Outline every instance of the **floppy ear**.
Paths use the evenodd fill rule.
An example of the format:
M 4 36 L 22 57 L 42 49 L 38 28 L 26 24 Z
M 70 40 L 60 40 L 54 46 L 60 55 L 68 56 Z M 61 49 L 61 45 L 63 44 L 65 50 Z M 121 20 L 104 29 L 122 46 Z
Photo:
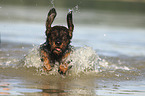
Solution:
M 45 32 L 46 36 L 49 32 L 51 28 L 51 25 L 54 20 L 54 18 L 55 18 L 57 14 L 55 8 L 54 8 L 50 9 L 50 10 L 47 17 L 46 24 L 46 34 Z
M 67 15 L 67 26 L 68 24 L 69 34 L 70 38 L 72 38 L 72 34 L 74 27 L 73 23 L 72 19 L 73 21 L 72 16 L 72 11 L 70 11 Z

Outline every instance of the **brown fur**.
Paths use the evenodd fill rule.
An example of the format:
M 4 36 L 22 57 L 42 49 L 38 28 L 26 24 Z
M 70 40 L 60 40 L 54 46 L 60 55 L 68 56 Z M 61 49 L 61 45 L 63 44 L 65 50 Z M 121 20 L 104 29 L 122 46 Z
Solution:
M 74 27 L 72 20 L 72 11 L 67 14 L 67 22 L 68 28 L 67 28 L 63 26 L 57 26 L 51 27 L 51 25 L 53 21 L 56 16 L 57 13 L 56 12 L 55 8 L 53 8 L 49 11 L 48 16 L 46 22 L 46 32 L 45 32 L 47 39 L 46 37 L 46 42 L 44 44 L 40 45 L 40 50 L 41 60 L 43 61 L 44 65 L 44 70 L 47 71 L 51 71 L 54 66 L 55 62 L 59 62 L 59 67 L 58 72 L 61 74 L 65 74 L 69 68 L 68 66 L 68 62 L 66 62 L 65 58 L 70 55 L 71 50 L 70 41 L 71 43 L 72 34 Z

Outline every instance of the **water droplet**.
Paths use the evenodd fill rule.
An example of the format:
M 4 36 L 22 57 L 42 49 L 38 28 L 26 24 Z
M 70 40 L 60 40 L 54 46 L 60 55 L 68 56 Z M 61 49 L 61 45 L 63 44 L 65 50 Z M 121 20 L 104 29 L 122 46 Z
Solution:
M 51 4 L 53 5 L 54 8 L 54 0 L 51 0 Z
M 69 9 L 69 13 L 70 12 L 74 10 Z

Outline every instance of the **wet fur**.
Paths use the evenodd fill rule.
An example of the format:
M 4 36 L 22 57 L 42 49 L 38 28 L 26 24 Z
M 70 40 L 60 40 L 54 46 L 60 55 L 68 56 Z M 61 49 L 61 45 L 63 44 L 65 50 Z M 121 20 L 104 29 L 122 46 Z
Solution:
M 44 44 L 40 45 L 40 49 L 41 61 L 43 61 L 44 65 L 43 66 L 44 70 L 49 72 L 50 71 L 51 71 L 54 66 L 55 62 L 59 62 L 59 66 L 58 71 L 60 74 L 65 74 L 70 67 L 69 65 L 68 67 L 68 62 L 65 58 L 70 54 L 71 50 L 70 41 L 71 43 L 72 34 L 74 27 L 72 20 L 72 11 L 70 11 L 67 15 L 67 22 L 68 28 L 67 28 L 63 26 L 55 26 L 51 27 L 51 25 L 53 21 L 57 14 L 55 8 L 53 8 L 49 11 L 48 16 L 46 22 L 46 32 L 45 30 L 46 38 L 46 42 Z

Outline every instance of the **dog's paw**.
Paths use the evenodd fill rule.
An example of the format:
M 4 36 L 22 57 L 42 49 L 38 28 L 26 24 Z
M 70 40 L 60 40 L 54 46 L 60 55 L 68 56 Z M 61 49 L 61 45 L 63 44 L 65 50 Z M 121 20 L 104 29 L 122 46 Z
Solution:
M 65 65 L 63 64 L 59 66 L 58 72 L 63 75 L 66 75 L 66 72 L 73 67 L 71 66 L 73 65 Z
M 51 71 L 53 69 L 49 66 L 50 67 L 46 66 L 48 67 L 44 66 L 43 66 L 43 70 L 47 72 Z
M 67 69 L 68 71 L 68 66 L 67 66 L 63 64 L 59 66 L 58 72 L 63 75 L 66 75 Z

